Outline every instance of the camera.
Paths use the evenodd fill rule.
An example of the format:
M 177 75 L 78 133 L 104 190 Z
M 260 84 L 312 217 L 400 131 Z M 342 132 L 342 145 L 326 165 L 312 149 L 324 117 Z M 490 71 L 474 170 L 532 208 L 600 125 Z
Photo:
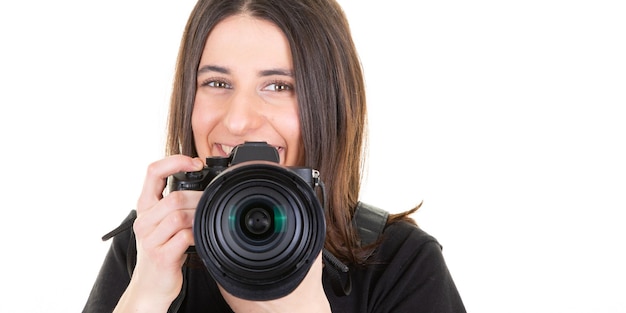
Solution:
M 248 142 L 238 146 L 226 157 L 206 157 L 206 165 L 201 171 L 176 173 L 170 177 L 169 184 L 170 191 L 183 190 L 193 190 L 204 191 L 196 209 L 193 227 L 195 249 L 213 279 L 234 296 L 245 299 L 259 301 L 276 299 L 288 295 L 301 283 L 323 247 L 326 228 L 323 208 L 314 189 L 322 184 L 317 170 L 305 167 L 293 167 L 280 165 L 277 149 L 264 142 Z

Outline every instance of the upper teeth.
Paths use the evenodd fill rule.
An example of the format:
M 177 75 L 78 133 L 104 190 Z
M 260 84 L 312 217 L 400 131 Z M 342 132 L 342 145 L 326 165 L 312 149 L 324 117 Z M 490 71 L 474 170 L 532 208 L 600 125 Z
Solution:
M 231 153 L 231 152 L 234 148 L 235 147 L 224 145 L 222 145 L 222 149 L 227 155 Z

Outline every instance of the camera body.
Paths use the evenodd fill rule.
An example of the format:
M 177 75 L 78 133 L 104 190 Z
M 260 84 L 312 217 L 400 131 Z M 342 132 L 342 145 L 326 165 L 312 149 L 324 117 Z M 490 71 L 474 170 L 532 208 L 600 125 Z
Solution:
M 193 228 L 195 249 L 213 279 L 234 296 L 248 300 L 261 301 L 276 299 L 288 295 L 299 285 L 323 248 L 326 229 L 324 211 L 315 191 L 321 183 L 318 171 L 307 167 L 291 167 L 280 165 L 278 150 L 264 142 L 247 142 L 235 147 L 228 157 L 207 157 L 204 169 L 194 172 L 182 172 L 171 175 L 169 183 L 170 191 L 185 190 L 203 191 L 195 213 Z
M 214 178 L 229 167 L 240 163 L 253 161 L 258 162 L 264 161 L 277 163 L 281 162 L 276 149 L 265 142 L 259 141 L 248 141 L 243 144 L 236 146 L 227 157 L 206 157 L 205 166 L 202 170 L 193 172 L 180 172 L 171 176 L 169 182 L 169 191 L 182 190 L 194 190 L 203 191 Z M 292 167 L 285 167 L 290 169 L 308 183 L 312 188 L 316 187 L 319 181 L 319 174 L 316 170 L 304 167 Z

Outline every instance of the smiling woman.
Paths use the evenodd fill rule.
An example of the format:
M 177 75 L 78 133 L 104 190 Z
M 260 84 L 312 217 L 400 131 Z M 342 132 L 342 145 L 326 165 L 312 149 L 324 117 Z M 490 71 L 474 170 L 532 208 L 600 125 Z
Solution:
M 319 171 L 338 214 L 354 209 L 356 199 L 397 214 L 425 202 L 412 217 L 442 243 L 444 257 L 468 311 L 485 313 L 560 312 L 626 312 L 625 266 L 623 214 L 626 203 L 625 105 L 626 101 L 626 26 L 624 0 L 582 1 L 547 0 L 537 1 L 419 1 L 393 0 L 381 1 L 339 0 L 350 22 L 351 38 L 341 35 L 342 26 L 275 24 L 290 45 L 292 72 L 277 75 L 293 77 L 302 141 L 303 164 Z M 105 243 L 100 239 L 137 205 L 150 162 L 164 158 L 164 146 L 171 146 L 169 155 L 197 156 L 191 122 L 204 43 L 215 23 L 199 27 L 208 18 L 194 18 L 195 35 L 184 30 L 196 0 L 159 1 L 143 0 L 125 1 L 33 0 L 29 1 L 0 1 L 0 109 L 2 217 L 0 227 L 3 255 L 0 312 L 33 312 L 62 313 L 82 310 L 101 268 L 115 278 L 101 283 L 112 291 L 98 301 L 114 303 L 130 284 L 131 242 L 140 243 L 122 232 Z M 363 85 L 351 82 L 360 68 L 344 58 L 353 52 L 338 37 L 354 39 L 367 85 L 367 128 L 356 125 Z M 352 296 L 336 298 L 332 288 L 325 290 L 329 303 L 360 297 L 357 288 L 370 289 L 372 296 L 388 289 L 389 285 L 371 285 L 358 280 L 359 266 L 345 258 L 353 284 Z M 326 246 L 336 257 L 347 256 L 341 231 L 348 217 L 332 216 Z M 284 4 L 285 18 L 273 13 L 274 21 L 308 20 L 310 10 L 290 11 L 299 1 L 272 1 Z M 361 155 L 352 140 L 334 144 L 337 133 L 349 137 L 360 131 L 367 134 L 367 150 Z M 367 154 L 360 182 L 343 175 L 357 172 L 352 162 Z M 110 246 L 120 258 L 119 268 L 102 265 Z M 172 86 L 182 34 L 191 37 L 180 53 L 179 72 Z M 171 133 L 166 126 L 170 99 L 183 109 L 172 109 Z M 193 191 L 165 197 L 167 203 L 186 200 Z M 144 187 L 157 198 L 160 177 Z M 191 259 L 177 270 L 206 267 Z M 159 226 L 187 221 L 174 215 Z M 197 294 L 190 292 L 184 298 L 190 303 Z M 142 262 L 154 257 L 141 251 Z M 267 88 L 287 89 L 279 82 Z M 215 81 L 212 85 L 226 87 L 228 82 Z M 381 247 L 366 262 L 383 253 Z M 330 181 L 343 191 L 330 190 Z M 192 272 L 203 279 L 205 271 Z M 195 202 L 179 205 L 194 208 Z M 167 145 L 168 132 L 174 139 Z
M 334 0 L 282 0 L 269 2 L 261 0 L 216 0 L 197 2 L 184 32 L 177 65 L 168 123 L 167 157 L 149 165 L 137 207 L 119 227 L 107 235 L 113 242 L 85 306 L 84 312 L 194 312 L 211 309 L 215 312 L 461 312 L 465 309 L 436 239 L 420 229 L 409 215 L 418 208 L 394 215 L 360 201 L 362 158 L 366 120 L 365 84 L 360 64 L 344 12 Z M 298 174 L 280 183 L 267 183 L 279 176 L 279 170 L 254 184 L 228 175 L 246 163 L 231 164 L 240 148 L 255 142 L 264 142 L 271 151 L 277 150 L 279 165 L 291 168 Z M 220 172 L 212 181 L 234 185 L 236 190 L 251 190 L 255 200 L 241 200 L 238 192 L 228 191 L 223 204 L 206 211 L 204 204 L 222 200 L 210 183 L 206 188 L 165 190 L 165 180 L 175 174 L 194 179 L 198 171 L 211 173 L 225 159 L 228 169 Z M 316 244 L 321 248 L 291 263 L 299 279 L 255 284 L 272 265 L 272 254 L 292 259 Z M 281 197 L 277 190 L 308 190 L 304 185 L 320 190 L 307 193 L 315 196 Z M 212 220 L 214 227 L 203 228 L 196 216 L 204 217 L 204 211 L 222 216 Z M 214 256 L 234 255 L 237 261 L 229 265 L 217 264 Z M 187 252 L 190 246 L 204 247 L 206 242 L 217 242 L 200 249 L 200 256 Z M 306 218 L 305 211 L 321 217 L 321 221 Z M 238 272 L 249 274 L 226 279 L 222 276 Z M 252 248 L 240 251 L 225 242 Z M 241 284 L 259 287 L 242 291 Z M 299 212 L 300 206 L 312 209 Z M 304 238 L 325 238 L 319 241 Z M 287 188 L 295 182 L 301 185 Z

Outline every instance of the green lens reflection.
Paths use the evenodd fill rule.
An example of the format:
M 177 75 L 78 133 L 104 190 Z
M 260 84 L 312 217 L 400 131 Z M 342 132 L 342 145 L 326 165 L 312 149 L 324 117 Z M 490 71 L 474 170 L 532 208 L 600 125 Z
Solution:
M 287 218 L 285 214 L 284 215 L 284 211 L 281 207 L 275 206 L 273 207 L 274 217 L 274 228 L 275 232 L 284 232 L 286 220 Z

